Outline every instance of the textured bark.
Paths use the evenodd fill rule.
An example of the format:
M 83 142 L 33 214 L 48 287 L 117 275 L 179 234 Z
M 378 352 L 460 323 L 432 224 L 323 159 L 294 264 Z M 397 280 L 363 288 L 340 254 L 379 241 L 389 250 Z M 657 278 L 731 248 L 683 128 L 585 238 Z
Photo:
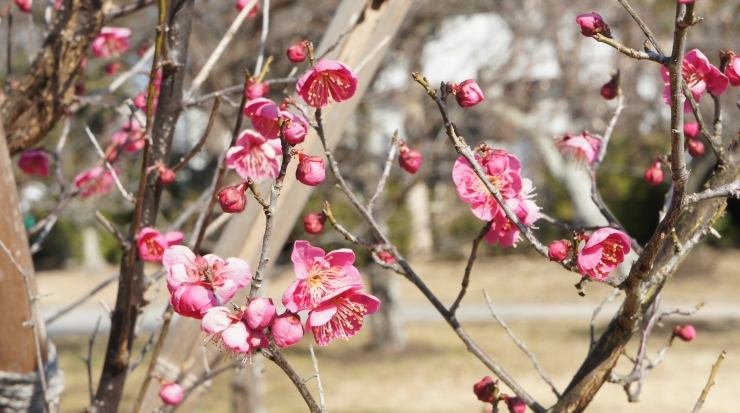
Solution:
M 31 147 L 44 138 L 66 111 L 74 95 L 75 86 L 81 73 L 80 63 L 87 55 L 91 43 L 97 36 L 103 25 L 104 17 L 101 0 L 66 0 L 51 30 L 29 70 L 20 81 L 18 87 L 10 93 L 7 100 L 0 108 L 0 114 L 7 135 L 8 149 L 12 155 Z
M 111 330 L 103 370 L 95 398 L 95 409 L 99 412 L 117 412 L 122 395 L 130 359 L 130 353 L 134 337 L 136 321 L 143 306 L 147 304 L 144 298 L 146 280 L 143 271 L 143 262 L 135 251 L 132 258 L 123 258 L 120 272 L 123 276 L 119 284 L 116 305 L 111 321 Z M 169 31 L 166 38 L 169 48 L 171 62 L 162 68 L 162 79 L 157 112 L 152 131 L 152 143 L 150 151 L 148 166 L 168 160 L 176 122 L 182 110 L 181 101 L 193 12 L 193 0 L 178 0 L 171 3 L 168 20 Z M 140 227 L 154 226 L 159 204 L 162 187 L 157 178 L 157 174 L 149 174 L 144 193 L 139 195 L 143 197 Z M 133 239 L 138 228 L 133 224 L 128 238 Z

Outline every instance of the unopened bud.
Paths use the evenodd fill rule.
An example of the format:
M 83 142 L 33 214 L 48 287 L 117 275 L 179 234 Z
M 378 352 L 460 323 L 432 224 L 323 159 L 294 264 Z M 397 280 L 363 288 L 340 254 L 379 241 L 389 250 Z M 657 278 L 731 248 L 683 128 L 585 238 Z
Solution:
M 296 177 L 298 181 L 308 186 L 316 186 L 323 182 L 325 178 L 325 167 L 323 158 L 316 156 L 310 156 L 300 152 L 299 157 L 299 163 L 296 172 Z
M 168 405 L 178 405 L 182 401 L 184 394 L 183 389 L 181 385 L 177 383 L 170 383 L 164 382 L 160 390 L 159 395 L 163 402 Z
M 600 91 L 602 97 L 607 100 L 611 100 L 615 98 L 619 95 L 619 77 L 620 75 L 618 70 L 616 73 L 612 75 L 610 81 L 603 85 Z
M 705 147 L 703 142 L 699 140 L 690 140 L 688 144 L 688 151 L 689 153 L 692 157 L 697 158 L 703 156 L 705 152 Z
M 606 24 L 600 15 L 594 12 L 590 13 L 578 15 L 576 21 L 580 28 L 583 35 L 587 37 L 592 37 L 599 33 L 610 38 L 612 37 L 610 31 L 608 24 Z
M 527 407 L 525 401 L 521 397 L 517 396 L 515 397 L 507 397 L 506 402 L 507 406 L 510 413 L 524 413 Z
M 220 190 L 217 195 L 223 212 L 228 213 L 237 213 L 243 211 L 246 205 L 246 198 L 245 194 L 247 185 L 246 181 L 236 185 L 226 187 Z
M 320 213 L 311 213 L 305 216 L 303 220 L 303 224 L 305 232 L 312 235 L 316 235 L 323 232 L 325 223 L 328 217 L 322 212 Z
M 462 107 L 465 108 L 474 106 L 484 100 L 484 96 L 482 91 L 476 82 L 471 79 L 469 79 L 462 82 L 453 89 L 457 103 Z
M 494 394 L 497 384 L 490 376 L 486 376 L 478 382 L 474 384 L 473 390 L 478 399 L 483 402 L 490 403 L 494 403 Z
M 684 125 L 684 134 L 687 138 L 692 139 L 694 139 L 698 137 L 700 133 L 700 127 L 698 123 L 696 122 L 689 122 Z
M 262 97 L 268 93 L 269 93 L 269 85 L 265 83 L 261 82 L 253 82 L 249 80 L 245 92 L 246 97 L 250 100 L 256 99 Z
M 567 257 L 569 253 L 571 245 L 571 242 L 568 240 L 562 239 L 564 240 L 560 240 L 552 242 L 548 249 L 548 254 L 550 261 L 563 262 Z
M 423 159 L 421 153 L 416 150 L 409 148 L 403 142 L 400 144 L 399 151 L 400 149 L 399 162 L 400 166 L 410 174 L 415 174 L 420 167 Z
M 695 328 L 691 325 L 685 325 L 683 326 L 675 326 L 673 331 L 673 335 L 679 338 L 684 341 L 692 341 L 696 336 L 696 332 Z
M 303 42 L 290 46 L 287 51 L 286 54 L 289 60 L 293 63 L 300 63 L 304 61 L 306 57 L 306 50 L 305 46 Z
M 647 169 L 644 175 L 645 180 L 647 181 L 649 185 L 654 186 L 658 185 L 663 182 L 664 178 L 664 173 L 660 162 L 656 161 Z

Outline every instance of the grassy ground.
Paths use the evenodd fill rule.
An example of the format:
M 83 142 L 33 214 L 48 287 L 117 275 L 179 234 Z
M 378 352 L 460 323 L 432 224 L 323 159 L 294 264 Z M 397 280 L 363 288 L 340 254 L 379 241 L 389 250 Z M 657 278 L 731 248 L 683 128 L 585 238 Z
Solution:
M 404 413 L 481 412 L 484 407 L 472 394 L 472 385 L 489 372 L 468 352 L 454 333 L 444 323 L 421 323 L 407 326 L 408 345 L 401 354 L 381 354 L 365 351 L 370 332 L 364 331 L 351 340 L 332 343 L 329 347 L 316 349 L 329 412 L 387 412 Z M 629 404 L 621 386 L 606 384 L 589 408 L 589 412 L 689 412 L 707 381 L 711 366 L 724 348 L 729 352 L 705 405 L 704 412 L 737 412 L 737 388 L 740 380 L 740 320 L 720 318 L 695 322 L 699 336 L 691 343 L 675 342 L 662 363 L 649 373 L 639 404 Z M 599 302 L 607 289 L 590 285 L 586 299 L 578 298 L 572 285 L 578 279 L 541 260 L 514 257 L 481 261 L 476 269 L 467 302 L 481 302 L 481 287 L 487 288 L 495 302 L 526 303 Z M 588 313 L 581 319 L 511 321 L 510 326 L 536 355 L 559 389 L 564 389 L 586 352 L 589 338 Z M 711 303 L 736 302 L 740 284 L 737 253 L 718 256 L 700 250 L 666 292 L 664 300 L 697 302 L 707 298 Z M 552 405 L 555 397 L 533 368 L 531 362 L 514 344 L 497 324 L 490 322 L 465 325 L 472 337 L 543 405 Z M 87 355 L 87 336 L 54 337 L 67 378 L 67 388 L 62 400 L 63 411 L 78 412 L 89 404 L 88 385 L 85 366 L 78 357 Z M 265 361 L 262 368 L 265 379 L 265 403 L 269 412 L 297 412 L 306 410 L 302 399 L 279 369 Z M 461 263 L 431 263 L 417 265 L 417 269 L 445 301 L 451 301 L 457 293 Z M 231 372 L 214 379 L 210 390 L 200 404 L 199 412 L 230 412 Z M 312 337 L 305 337 L 301 343 L 284 352 L 300 375 L 309 376 L 313 370 L 308 349 Z M 671 319 L 655 331 L 648 356 L 653 357 L 666 340 L 673 324 L 687 321 L 679 317 Z M 129 380 L 121 411 L 129 410 L 144 374 L 142 365 Z M 96 383 L 107 337 L 100 336 L 93 350 L 93 375 Z M 423 299 L 404 281 L 401 288 L 404 301 L 415 302 Z M 285 277 L 272 284 L 270 296 L 277 296 L 290 279 Z M 631 366 L 627 359 L 621 359 L 618 371 L 626 374 Z

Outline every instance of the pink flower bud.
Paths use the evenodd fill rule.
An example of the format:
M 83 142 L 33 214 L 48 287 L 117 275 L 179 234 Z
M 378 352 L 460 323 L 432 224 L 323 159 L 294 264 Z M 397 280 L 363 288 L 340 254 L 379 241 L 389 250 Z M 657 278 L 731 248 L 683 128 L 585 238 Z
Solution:
M 725 71 L 725 75 L 726 75 L 731 85 L 736 87 L 740 86 L 740 56 L 734 56 L 734 54 L 730 56 Z
M 460 106 L 465 108 L 474 106 L 485 99 L 482 91 L 476 82 L 472 79 L 468 79 L 459 84 L 455 89 L 454 87 L 456 101 Z
M 262 97 L 268 93 L 269 93 L 269 85 L 265 83 L 261 82 L 253 82 L 250 80 L 247 85 L 245 92 L 246 97 L 250 100 L 256 99 Z
M 694 139 L 698 137 L 700 133 L 700 128 L 698 123 L 696 122 L 689 122 L 684 125 L 684 134 L 687 138 L 692 139 Z
M 32 2 L 31 0 L 14 0 L 14 1 L 20 10 L 21 11 L 26 13 L 30 13 Z
M 304 329 L 299 316 L 296 314 L 286 311 L 285 313 L 276 318 L 272 326 L 272 334 L 276 345 L 282 348 L 294 345 L 300 341 L 304 333 Z
M 644 175 L 645 180 L 647 181 L 649 185 L 654 186 L 658 185 L 663 182 L 664 178 L 663 170 L 659 161 L 656 161 L 647 169 Z
M 690 140 L 688 144 L 688 149 L 689 153 L 692 157 L 697 158 L 703 156 L 705 152 L 705 147 L 703 142 L 699 140 Z
M 251 329 L 260 331 L 265 329 L 273 323 L 277 316 L 275 306 L 271 298 L 253 298 L 249 303 L 245 312 L 245 317 L 247 324 Z
M 562 239 L 564 240 L 560 240 L 552 242 L 548 249 L 548 254 L 550 261 L 563 262 L 567 257 L 569 253 L 571 245 L 571 242 L 568 240 Z
M 300 63 L 304 61 L 306 57 L 306 49 L 303 42 L 296 44 L 289 47 L 286 54 L 289 60 L 293 63 Z
M 299 163 L 296 172 L 296 177 L 298 181 L 308 186 L 316 186 L 323 182 L 325 178 L 325 167 L 323 158 L 316 156 L 310 156 L 300 152 L 299 157 Z
M 292 146 L 298 145 L 304 141 L 307 134 L 307 129 L 305 124 L 299 121 L 287 118 L 283 127 L 283 135 L 285 139 L 286 143 Z
M 483 402 L 490 403 L 494 403 L 494 392 L 496 388 L 497 384 L 490 376 L 486 376 L 478 382 L 474 384 L 473 391 L 479 400 Z
M 259 2 L 255 4 L 255 6 L 248 12 L 247 16 L 248 18 L 252 18 L 256 16 L 260 9 L 260 5 Z M 236 4 L 236 7 L 238 11 L 239 11 L 243 10 L 245 6 L 249 3 L 249 0 L 238 0 Z
M 323 212 L 319 213 L 311 213 L 307 215 L 303 220 L 303 224 L 305 232 L 312 235 L 316 235 L 322 233 L 324 229 L 324 227 L 327 217 Z
M 111 75 L 116 74 L 120 67 L 121 67 L 121 63 L 119 62 L 114 62 L 107 64 L 104 69 L 107 74 Z
M 600 91 L 601 96 L 606 100 L 611 100 L 617 97 L 619 93 L 619 74 L 617 73 L 611 77 L 610 81 L 603 85 Z
M 243 211 L 246 205 L 246 198 L 245 194 L 247 185 L 246 181 L 236 185 L 225 187 L 219 191 L 217 195 L 223 212 L 228 213 L 237 213 Z
M 578 15 L 576 21 L 580 28 L 583 35 L 587 37 L 592 37 L 599 33 L 610 38 L 612 37 L 610 31 L 608 24 L 606 24 L 600 15 L 594 12 L 590 13 Z
M 392 264 L 395 263 L 395 259 L 392 254 L 388 251 L 382 251 L 377 254 L 379 258 L 383 261 L 388 264 Z
M 678 0 L 678 3 L 681 4 L 690 4 L 695 2 L 695 0 Z
M 673 335 L 679 338 L 684 341 L 692 341 L 696 336 L 696 332 L 695 328 L 691 325 L 686 325 L 684 326 L 675 326 L 673 331 Z
M 422 161 L 422 157 L 421 153 L 416 150 L 409 148 L 403 142 L 398 150 L 400 150 L 399 161 L 400 166 L 410 174 L 415 174 L 421 166 Z
M 84 83 L 79 83 L 75 85 L 75 89 L 74 94 L 78 96 L 82 96 L 85 92 L 86 91 L 86 87 Z
M 22 153 L 18 161 L 19 168 L 25 173 L 31 175 L 36 175 L 44 177 L 49 176 L 49 158 L 43 150 L 30 150 Z
M 174 182 L 176 175 L 173 170 L 170 169 L 166 167 L 162 164 L 158 169 L 159 169 L 159 181 L 164 185 L 168 185 Z
M 525 413 L 527 407 L 525 401 L 521 397 L 517 396 L 515 397 L 507 397 L 506 402 L 507 406 L 510 413 Z
M 163 402 L 168 405 L 178 405 L 182 400 L 184 395 L 182 386 L 177 383 L 167 383 L 165 382 L 160 390 L 159 395 Z

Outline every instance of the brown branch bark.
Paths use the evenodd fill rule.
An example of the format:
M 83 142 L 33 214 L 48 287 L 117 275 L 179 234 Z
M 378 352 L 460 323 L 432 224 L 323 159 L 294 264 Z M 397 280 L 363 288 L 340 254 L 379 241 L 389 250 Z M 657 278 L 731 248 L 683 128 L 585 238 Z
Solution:
M 101 0 L 72 0 L 66 2 L 51 30 L 29 70 L 20 81 L 18 87 L 10 93 L 7 100 L 0 109 L 0 114 L 7 136 L 8 148 L 12 156 L 38 143 L 63 116 L 73 98 L 75 86 L 81 73 L 80 63 L 87 55 L 91 42 L 95 39 L 103 25 L 104 17 Z

